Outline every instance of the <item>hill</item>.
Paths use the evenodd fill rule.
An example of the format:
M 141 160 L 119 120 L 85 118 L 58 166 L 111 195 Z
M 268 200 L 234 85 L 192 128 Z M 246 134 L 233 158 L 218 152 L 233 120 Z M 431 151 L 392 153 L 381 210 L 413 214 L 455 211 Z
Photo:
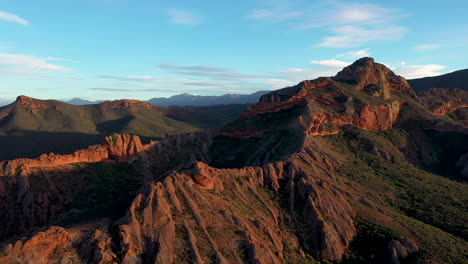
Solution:
M 461 70 L 445 74 L 438 76 L 430 77 L 426 77 L 417 79 L 407 80 L 415 91 L 419 92 L 426 89 L 435 88 L 445 88 L 460 89 L 468 92 L 468 69 L 463 69 L 465 70 Z
M 235 118 L 237 114 L 244 110 L 246 105 L 237 105 L 225 110 L 221 107 L 204 108 L 200 107 L 192 109 L 186 108 L 181 109 L 156 107 L 144 101 L 128 100 L 107 101 L 92 105 L 73 105 L 53 100 L 40 100 L 20 95 L 14 103 L 0 109 L 0 160 L 22 157 L 34 157 L 43 153 L 52 152 L 62 154 L 70 153 L 75 150 L 94 144 L 100 143 L 104 136 L 114 133 L 129 133 L 138 135 L 147 140 L 152 139 L 160 139 L 167 135 L 192 132 L 207 128 L 215 127 Z M 185 115 L 177 114 L 181 111 L 185 111 Z
M 113 134 L 102 143 L 68 155 L 43 155 L 35 159 L 20 159 L 0 163 L 0 218 L 4 219 L 0 229 L 0 263 L 48 263 L 370 263 L 466 263 L 468 248 L 468 187 L 466 183 L 468 167 L 467 126 L 451 114 L 467 107 L 450 108 L 450 100 L 465 100 L 465 91 L 454 94 L 461 99 L 444 100 L 444 92 L 437 89 L 423 98 L 417 95 L 406 80 L 371 58 L 363 58 L 345 68 L 334 77 L 303 81 L 297 85 L 263 95 L 257 104 L 249 107 L 240 117 L 217 129 L 175 135 L 144 145 L 137 136 Z M 432 105 L 448 103 L 442 112 Z
M 243 104 L 256 103 L 261 96 L 269 92 L 270 91 L 259 91 L 252 94 L 247 95 L 235 94 L 228 94 L 220 96 L 207 96 L 193 95 L 186 93 L 169 97 L 170 98 L 153 98 L 147 101 L 153 104 L 159 106 L 167 107 L 172 106 L 204 106 L 225 104 Z

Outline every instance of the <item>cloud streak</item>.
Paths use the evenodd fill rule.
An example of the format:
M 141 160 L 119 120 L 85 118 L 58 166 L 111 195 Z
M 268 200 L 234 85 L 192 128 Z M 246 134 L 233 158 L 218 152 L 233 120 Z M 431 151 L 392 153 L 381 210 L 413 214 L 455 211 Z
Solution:
M 426 77 L 435 76 L 443 74 L 442 69 L 443 71 L 446 67 L 441 65 L 435 64 L 428 64 L 424 65 L 403 65 L 394 69 L 395 72 L 400 75 L 406 78 L 406 79 L 410 79 Z
M 4 11 L 0 10 L 0 20 L 4 20 L 5 21 L 19 24 L 24 25 L 29 25 L 29 21 L 14 14 Z
M 328 33 L 317 45 L 321 47 L 338 48 L 348 48 L 361 46 L 369 42 L 378 41 L 392 41 L 397 40 L 404 36 L 407 31 L 405 27 L 396 24 L 403 16 L 401 10 L 381 6 L 373 4 L 359 3 L 346 3 L 338 1 L 327 1 L 320 3 L 310 1 L 309 6 L 291 4 L 287 5 L 280 0 L 278 6 L 253 10 L 249 15 L 250 19 L 277 22 L 287 22 L 290 27 L 295 30 L 325 29 Z M 321 7 L 317 9 L 317 3 Z
M 369 57 L 371 54 L 370 49 L 368 48 L 360 50 L 355 50 L 349 51 L 345 53 L 337 55 L 336 57 L 339 58 L 348 58 L 355 59 L 365 57 Z
M 0 72 L 12 73 L 17 74 L 33 74 L 41 72 L 59 72 L 68 71 L 69 69 L 63 66 L 52 63 L 49 61 L 54 61 L 54 59 L 48 58 L 44 58 L 31 55 L 18 54 L 0 53 Z
M 180 90 L 164 89 L 153 88 L 147 89 L 136 89 L 118 88 L 90 88 L 90 90 L 98 91 L 115 92 L 180 92 Z
M 309 62 L 312 64 L 318 65 L 331 68 L 343 68 L 349 65 L 350 63 L 334 59 L 330 59 L 332 60 L 316 60 Z
M 267 76 L 250 74 L 240 73 L 233 69 L 226 68 L 208 65 L 186 66 L 177 65 L 172 63 L 165 63 L 160 65 L 160 68 L 171 72 L 176 74 L 190 76 L 205 77 L 217 80 L 222 80 L 245 79 L 254 79 L 267 78 Z
M 169 18 L 169 22 L 173 24 L 184 25 L 198 25 L 203 23 L 203 19 L 197 14 L 191 11 L 182 9 L 171 9 L 166 12 Z
M 422 45 L 417 45 L 415 48 L 416 50 L 421 51 L 427 51 L 436 50 L 440 48 L 442 46 L 438 44 L 420 44 Z

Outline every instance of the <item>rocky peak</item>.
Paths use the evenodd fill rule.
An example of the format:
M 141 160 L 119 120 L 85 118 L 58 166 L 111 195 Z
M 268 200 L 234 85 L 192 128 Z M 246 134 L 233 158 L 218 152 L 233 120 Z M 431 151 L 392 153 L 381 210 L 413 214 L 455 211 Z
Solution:
M 382 96 L 387 99 L 391 96 L 391 91 L 404 91 L 414 96 L 414 92 L 406 80 L 402 77 L 397 75 L 383 64 L 376 63 L 373 58 L 365 57 L 356 61 L 352 64 L 346 67 L 335 76 L 333 80 L 356 85 L 358 90 L 366 90 L 376 96 Z
M 30 97 L 23 95 L 21 95 L 17 97 L 15 102 L 21 104 L 28 104 L 32 103 L 34 99 Z
M 21 95 L 17 97 L 16 102 L 22 101 L 25 100 L 30 100 L 33 98 L 23 95 Z
M 18 96 L 15 102 L 16 104 L 24 107 L 28 109 L 33 113 L 35 114 L 41 111 L 49 108 L 54 106 L 50 102 L 33 98 L 23 95 L 19 96 Z
M 144 101 L 127 99 L 120 99 L 122 100 L 109 101 L 105 101 L 100 104 L 104 108 L 129 108 L 133 106 L 141 106 L 146 109 L 152 109 L 157 107 L 153 105 L 148 102 Z

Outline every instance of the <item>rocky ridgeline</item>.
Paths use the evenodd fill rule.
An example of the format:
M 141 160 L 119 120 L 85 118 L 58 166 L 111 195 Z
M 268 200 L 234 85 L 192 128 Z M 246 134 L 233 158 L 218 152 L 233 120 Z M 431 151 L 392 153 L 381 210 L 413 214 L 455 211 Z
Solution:
M 106 137 L 102 145 L 95 145 L 83 150 L 79 150 L 69 155 L 45 154 L 36 159 L 20 159 L 0 162 L 0 205 L 2 209 L 0 217 L 6 221 L 0 227 L 0 239 L 8 238 L 15 234 L 22 234 L 36 227 L 45 225 L 65 211 L 65 205 L 70 202 L 70 193 L 65 189 L 70 187 L 63 186 L 59 183 L 52 182 L 55 177 L 68 174 L 73 178 L 74 167 L 66 166 L 79 163 L 114 162 L 129 162 L 142 158 L 146 150 L 153 144 L 143 145 L 139 137 L 126 134 L 113 134 L 112 136 Z M 44 177 L 43 181 L 37 182 L 38 177 Z
M 44 154 L 35 159 L 19 159 L 0 162 L 0 176 L 13 176 L 21 174 L 27 174 L 28 168 L 45 167 L 51 167 L 64 165 L 73 163 L 88 162 L 98 162 L 106 160 L 125 161 L 130 161 L 138 158 L 140 154 L 147 150 L 151 145 L 143 145 L 139 137 L 127 134 L 114 134 L 107 137 L 102 145 L 94 145 L 84 150 L 79 150 L 69 155 L 60 155 L 52 153 L 48 154 Z
M 323 135 L 341 133 L 340 127 L 351 124 L 370 131 L 389 130 L 396 124 L 408 100 L 414 100 L 415 94 L 406 81 L 370 58 L 363 58 L 331 78 L 321 78 L 276 91 L 264 96 L 230 127 L 225 129 L 172 136 L 145 146 L 138 137 L 126 135 L 107 136 L 105 143 L 67 155 L 45 155 L 35 159 L 22 159 L 0 163 L 0 201 L 4 201 L 3 208 L 19 208 L 3 214 L 7 224 L 0 228 L 0 237 L 4 238 L 30 231 L 37 227 L 51 225 L 50 221 L 67 210 L 45 196 L 30 183 L 29 169 L 44 168 L 45 182 L 50 182 L 53 170 L 62 170 L 63 178 L 72 170 L 63 165 L 79 162 L 124 162 L 135 161 L 144 177 L 144 183 L 120 220 L 101 223 L 90 223 L 85 227 L 63 228 L 54 225 L 0 245 L 0 263 L 18 260 L 37 263 L 81 261 L 85 263 L 172 263 L 176 261 L 199 263 L 299 263 L 308 254 L 319 260 L 340 261 L 357 235 L 355 217 L 360 209 L 377 218 L 392 219 L 376 202 L 381 198 L 339 174 L 336 170 L 348 158 L 337 152 Z M 388 241 L 387 254 L 389 264 L 407 261 L 419 251 L 417 241 L 409 236 Z M 387 160 L 405 161 L 405 155 L 394 146 L 371 146 L 370 153 Z M 232 153 L 238 150 L 243 155 L 256 155 L 238 166 L 229 166 L 231 161 L 237 161 Z M 281 156 L 274 156 L 284 148 L 281 142 L 292 138 L 298 147 L 290 148 Z M 280 133 L 272 139 L 268 138 L 269 130 L 295 131 L 286 138 Z M 266 114 L 273 116 L 274 124 L 258 124 Z M 52 183 L 47 183 L 48 192 L 58 192 Z M 275 113 L 289 113 L 277 119 L 286 123 L 277 122 Z M 128 107 L 128 102 L 120 102 L 115 107 Z M 467 162 L 460 161 L 460 166 L 465 168 Z
M 134 100 L 127 99 L 123 99 L 121 100 L 109 101 L 105 101 L 99 104 L 98 105 L 103 109 L 120 109 L 131 108 L 129 107 L 135 108 L 132 110 L 139 110 L 136 108 L 147 109 L 159 109 L 158 107 L 146 101 Z
M 422 91 L 419 95 L 419 102 L 425 106 L 430 110 L 436 115 L 446 115 L 464 108 L 468 108 L 468 92 L 458 89 L 451 89 L 433 88 Z

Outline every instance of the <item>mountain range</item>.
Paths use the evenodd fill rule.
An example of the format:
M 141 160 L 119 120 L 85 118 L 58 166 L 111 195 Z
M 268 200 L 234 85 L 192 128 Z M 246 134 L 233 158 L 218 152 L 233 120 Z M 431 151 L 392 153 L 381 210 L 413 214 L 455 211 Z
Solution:
M 219 96 L 210 96 L 194 95 L 187 93 L 172 96 L 168 98 L 164 97 L 153 98 L 147 101 L 152 104 L 158 106 L 166 107 L 175 106 L 205 106 L 216 105 L 239 104 L 247 104 L 256 103 L 261 96 L 269 92 L 270 91 L 259 91 L 252 94 L 227 94 Z M 103 101 L 91 101 L 78 98 L 75 98 L 65 102 L 70 104 L 79 105 L 97 104 Z
M 114 133 L 126 133 L 135 134 L 147 140 L 163 138 L 167 135 L 192 132 L 218 126 L 237 117 L 248 105 L 225 105 L 202 107 L 177 107 L 167 108 L 155 106 L 145 101 L 129 100 L 106 101 L 98 104 L 86 105 L 73 105 L 54 100 L 40 100 L 20 95 L 15 102 L 7 106 L 0 108 L 0 147 L 0 160 L 24 157 L 34 157 L 43 153 L 53 152 L 59 154 L 67 154 L 79 149 L 101 142 L 105 136 Z
M 361 58 L 334 76 L 302 81 L 297 85 L 266 93 L 253 105 L 238 105 L 243 109 L 233 114 L 231 106 L 166 108 L 153 106 L 147 102 L 123 100 L 82 107 L 51 101 L 42 101 L 20 96 L 15 104 L 0 109 L 0 126 L 12 134 L 18 126 L 37 131 L 51 127 L 58 131 L 74 129 L 103 135 L 114 132 L 108 128 L 119 127 L 124 134 L 113 133 L 103 138 L 102 142 L 66 155 L 44 154 L 36 158 L 24 158 L 0 162 L 0 263 L 313 263 L 404 263 L 419 264 L 442 263 L 466 263 L 468 248 L 468 154 L 467 91 L 429 84 L 430 89 L 416 92 L 406 80 L 371 58 Z M 140 137 L 128 133 L 155 137 L 170 134 L 153 141 L 142 141 Z M 220 120 L 211 124 L 211 116 L 216 116 Z
M 203 106 L 223 104 L 241 104 L 256 103 L 261 96 L 269 92 L 270 91 L 259 91 L 252 94 L 247 95 L 239 94 L 227 94 L 219 96 L 207 96 L 193 95 L 186 93 L 169 97 L 170 98 L 153 98 L 148 101 L 152 104 L 165 107 L 174 106 Z

